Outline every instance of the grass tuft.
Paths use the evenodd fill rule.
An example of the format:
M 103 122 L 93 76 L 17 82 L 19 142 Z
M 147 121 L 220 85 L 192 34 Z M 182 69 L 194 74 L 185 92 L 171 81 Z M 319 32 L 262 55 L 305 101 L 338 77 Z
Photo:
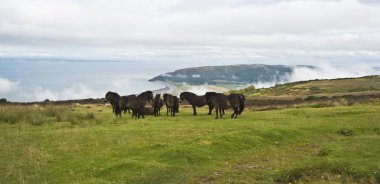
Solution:
M 352 136 L 353 134 L 353 130 L 349 129 L 342 129 L 337 132 L 340 134 L 346 136 Z

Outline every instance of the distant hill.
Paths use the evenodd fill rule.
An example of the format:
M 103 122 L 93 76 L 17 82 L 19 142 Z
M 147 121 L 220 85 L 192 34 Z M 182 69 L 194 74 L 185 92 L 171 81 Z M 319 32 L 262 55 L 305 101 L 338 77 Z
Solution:
M 244 89 L 233 91 L 244 94 L 248 96 L 298 96 L 317 95 L 326 94 L 349 93 L 372 92 L 380 92 L 380 75 L 372 75 L 374 76 L 369 76 L 357 78 L 347 78 L 337 79 L 321 80 L 317 80 L 303 81 L 283 84 L 279 84 L 275 86 L 270 88 L 266 88 L 256 89 L 253 87 L 248 87 Z
M 175 83 L 185 83 L 193 85 L 198 85 L 206 83 L 212 85 L 245 85 L 260 82 L 272 82 L 283 81 L 286 77 L 291 74 L 293 70 L 293 66 L 277 65 L 271 65 L 254 64 L 250 65 L 240 65 L 218 66 L 208 66 L 200 67 L 188 68 L 177 70 L 173 72 L 162 74 L 151 79 L 148 81 L 161 81 Z M 307 67 L 313 68 L 312 66 L 302 66 Z

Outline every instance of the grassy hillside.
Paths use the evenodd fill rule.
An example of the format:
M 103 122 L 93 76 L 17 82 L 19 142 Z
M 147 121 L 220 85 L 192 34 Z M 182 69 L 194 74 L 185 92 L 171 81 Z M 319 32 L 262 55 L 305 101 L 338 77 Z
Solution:
M 247 109 L 239 119 L 229 119 L 213 120 L 214 116 L 206 116 L 206 109 L 200 109 L 199 116 L 193 117 L 190 109 L 181 109 L 179 115 L 175 117 L 162 116 L 157 118 L 150 116 L 145 119 L 134 120 L 127 116 L 115 119 L 109 107 L 98 106 L 0 106 L 0 183 L 172 183 L 286 183 L 290 182 L 349 183 L 379 183 L 380 177 L 380 102 L 342 107 L 316 108 L 302 108 L 254 112 Z
M 255 64 L 251 65 L 240 65 L 218 66 L 209 66 L 189 68 L 182 69 L 171 72 L 154 77 L 149 81 L 161 81 L 175 83 L 184 83 L 195 85 L 203 84 L 207 83 L 213 85 L 244 85 L 256 82 L 270 82 L 279 81 L 285 76 L 290 74 L 293 70 L 292 66 L 276 65 L 268 65 Z M 310 66 L 302 66 L 305 67 L 312 67 Z
M 257 89 L 250 87 L 240 90 L 234 92 L 242 93 L 248 96 L 297 96 L 314 95 L 321 94 L 344 93 L 367 92 L 380 91 L 380 76 L 365 76 L 367 77 L 355 78 L 332 79 L 330 80 L 318 80 L 304 81 L 284 84 L 280 84 L 270 88 Z

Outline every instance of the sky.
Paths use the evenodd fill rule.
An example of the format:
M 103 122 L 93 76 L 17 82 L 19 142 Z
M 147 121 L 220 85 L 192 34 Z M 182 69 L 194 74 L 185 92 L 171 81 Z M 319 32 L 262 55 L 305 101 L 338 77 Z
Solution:
M 40 57 L 45 58 L 58 57 L 84 59 L 151 61 L 198 62 L 209 63 L 221 62 L 238 64 L 251 62 L 269 64 L 300 64 L 320 62 L 328 62 L 334 65 L 360 64 L 379 65 L 380 61 L 380 3 L 376 0 L 212 0 L 202 0 L 0 0 L 0 57 Z
M 253 64 L 312 65 L 317 66 L 318 70 L 311 70 L 297 66 L 294 73 L 285 80 L 294 81 L 322 78 L 353 77 L 380 74 L 380 1 L 376 0 L 190 0 L 0 0 L 0 98 L 6 98 L 13 101 L 39 101 L 47 98 L 52 100 L 103 97 L 105 92 L 109 90 L 118 91 L 122 94 L 138 93 L 148 89 L 158 89 L 165 85 L 146 82 L 157 75 L 178 69 L 195 66 L 239 64 Z M 282 81 L 275 81 L 271 84 L 265 83 L 254 84 L 258 87 L 268 87 Z M 206 89 L 201 86 L 193 89 L 203 93 Z

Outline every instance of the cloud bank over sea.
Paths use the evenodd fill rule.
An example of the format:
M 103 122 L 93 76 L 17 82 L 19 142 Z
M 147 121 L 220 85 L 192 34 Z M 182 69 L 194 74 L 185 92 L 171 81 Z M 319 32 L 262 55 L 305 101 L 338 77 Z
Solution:
M 138 62 L 134 63 L 122 62 L 58 62 L 54 61 L 34 62 L 15 61 L 7 62 L 0 62 L 0 98 L 5 98 L 11 101 L 16 101 L 27 102 L 31 101 L 56 100 L 81 99 L 88 98 L 102 98 L 107 91 L 115 91 L 122 95 L 135 94 L 148 90 L 157 90 L 167 87 L 171 88 L 160 92 L 170 92 L 178 95 L 183 91 L 190 91 L 202 96 L 206 91 L 216 91 L 223 92 L 231 88 L 206 84 L 202 85 L 188 85 L 184 83 L 181 85 L 173 85 L 161 82 L 148 82 L 153 76 L 178 69 L 181 65 L 165 65 L 166 67 L 158 68 L 155 63 L 150 63 Z M 380 74 L 380 70 L 368 65 L 335 66 L 328 63 L 320 63 L 313 68 L 307 67 L 295 66 L 292 73 L 272 82 L 259 82 L 251 84 L 257 88 L 270 87 L 280 83 L 300 81 L 315 79 L 327 79 L 353 77 L 357 77 Z

